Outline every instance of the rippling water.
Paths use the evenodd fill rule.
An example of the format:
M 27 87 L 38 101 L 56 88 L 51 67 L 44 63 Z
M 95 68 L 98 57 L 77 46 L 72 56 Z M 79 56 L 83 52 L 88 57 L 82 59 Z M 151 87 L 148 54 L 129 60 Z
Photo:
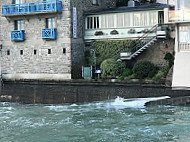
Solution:
M 147 99 L 139 99 L 127 100 L 120 98 L 115 100 L 100 102 L 80 104 L 56 105 L 31 105 L 8 103 L 0 103 L 0 142 L 190 142 L 190 107 L 185 107 L 158 106 L 156 107 L 144 107 L 144 103 L 150 100 L 155 100 L 155 98 Z

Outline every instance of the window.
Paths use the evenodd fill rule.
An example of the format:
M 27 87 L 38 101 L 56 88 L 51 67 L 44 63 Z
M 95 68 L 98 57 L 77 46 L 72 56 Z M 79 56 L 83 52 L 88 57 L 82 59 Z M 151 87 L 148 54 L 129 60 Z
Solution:
M 150 12 L 150 25 L 152 26 L 157 24 L 157 12 L 152 12 L 154 11 Z
M 122 28 L 124 27 L 123 23 L 124 25 L 124 17 L 123 19 L 124 15 L 125 14 L 117 14 L 117 27 Z M 125 20 L 126 20 L 126 19 L 125 18 Z
M 12 0 L 12 4 L 22 4 L 22 0 Z
M 20 50 L 20 55 L 23 55 L 23 50 Z
M 142 12 L 141 15 L 141 21 L 140 25 L 143 26 L 147 26 L 147 12 Z
M 98 29 L 99 27 L 99 17 L 93 16 L 95 17 L 87 17 L 87 29 Z
M 48 54 L 51 54 L 51 49 L 48 49 Z
M 67 53 L 66 52 L 66 48 L 63 48 L 63 54 Z
M 7 55 L 10 55 L 10 50 L 7 50 Z
M 22 24 L 23 26 L 23 20 L 15 20 L 14 23 L 14 30 L 23 30 Z
M 55 28 L 55 18 L 46 18 L 46 28 Z
M 92 0 L 92 4 L 94 5 L 98 5 L 98 0 Z
M 179 42 L 182 43 L 190 43 L 190 28 L 188 26 L 184 25 L 185 26 L 180 26 L 179 29 Z
M 34 53 L 35 56 L 37 54 L 37 50 L 35 48 Z
M 134 26 L 140 26 L 141 18 L 141 14 L 139 13 L 135 13 L 134 16 Z

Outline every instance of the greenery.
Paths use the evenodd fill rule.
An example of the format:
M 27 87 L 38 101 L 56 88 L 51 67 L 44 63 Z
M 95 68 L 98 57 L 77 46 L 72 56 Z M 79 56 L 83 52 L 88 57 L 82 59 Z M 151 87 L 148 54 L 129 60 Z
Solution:
M 116 2 L 116 6 L 119 7 L 124 6 L 128 6 L 128 1 L 130 0 L 117 0 Z M 139 0 L 139 2 L 144 3 L 153 3 L 157 0 Z
M 103 35 L 103 32 L 101 31 L 96 31 L 94 35 L 96 36 Z
M 128 1 L 130 0 L 117 0 L 116 3 L 116 5 L 117 7 L 126 6 L 128 5 Z
M 167 62 L 168 61 L 169 68 L 171 68 L 173 66 L 174 62 L 174 56 L 170 53 L 166 53 L 164 58 Z
M 130 79 L 135 79 L 136 78 L 136 74 L 132 74 L 131 76 L 130 74 Z
M 114 78 L 119 75 L 120 75 L 122 70 L 125 68 L 125 64 L 122 62 L 118 62 L 114 59 L 107 59 L 103 61 L 100 67 L 101 68 L 103 72 L 102 73 L 102 77 L 105 78 Z
M 109 33 L 112 35 L 116 35 L 120 33 L 116 30 L 113 30 Z
M 124 80 L 124 77 L 122 76 L 120 76 L 119 75 L 118 80 Z
M 136 62 L 133 68 L 133 73 L 135 73 L 137 78 L 143 79 L 147 77 L 150 77 L 151 78 L 157 73 L 158 69 L 155 65 L 148 61 L 139 61 L 137 62 Z
M 129 48 L 137 42 L 134 40 L 108 40 L 106 41 L 94 41 L 91 46 L 91 48 L 95 50 L 96 54 L 96 58 L 97 66 L 101 66 L 99 65 L 105 60 L 111 58 L 115 60 L 119 59 L 120 57 L 120 52 L 124 50 Z M 86 61 L 88 64 L 89 65 L 93 65 L 94 67 L 94 54 L 90 54 L 90 52 L 87 53 L 89 54 L 85 54 Z
M 122 76 L 126 77 L 132 74 L 133 73 L 131 69 L 127 68 L 125 68 L 122 72 Z
M 159 71 L 152 79 L 154 81 L 159 83 L 163 77 L 164 79 L 165 77 L 164 72 L 163 71 Z

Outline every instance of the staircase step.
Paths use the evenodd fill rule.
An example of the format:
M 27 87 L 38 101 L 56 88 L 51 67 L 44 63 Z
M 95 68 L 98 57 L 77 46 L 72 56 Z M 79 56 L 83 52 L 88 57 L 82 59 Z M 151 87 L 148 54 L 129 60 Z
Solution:
M 158 38 L 162 38 L 162 39 L 167 37 L 165 36 L 160 36 L 162 35 L 156 37 Z

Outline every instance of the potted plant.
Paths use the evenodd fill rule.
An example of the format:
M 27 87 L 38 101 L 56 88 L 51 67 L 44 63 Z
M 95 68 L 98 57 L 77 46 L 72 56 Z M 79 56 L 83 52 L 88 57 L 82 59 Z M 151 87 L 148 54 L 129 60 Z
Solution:
M 116 30 L 113 30 L 109 33 L 112 35 L 116 35 L 120 33 Z
M 103 32 L 101 31 L 96 31 L 94 35 L 97 36 L 103 35 Z
M 130 34 L 132 34 L 136 33 L 136 30 L 135 29 L 131 29 L 127 32 Z

